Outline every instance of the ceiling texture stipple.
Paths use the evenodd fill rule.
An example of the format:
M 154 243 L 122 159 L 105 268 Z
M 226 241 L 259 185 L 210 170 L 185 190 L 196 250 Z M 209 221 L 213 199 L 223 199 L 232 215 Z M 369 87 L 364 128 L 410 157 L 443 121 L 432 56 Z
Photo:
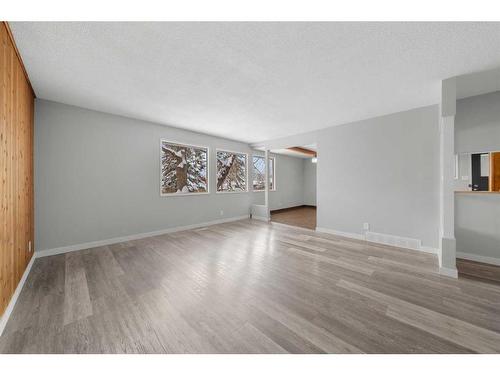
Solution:
M 500 66 L 500 23 L 211 23 L 33 22 L 12 22 L 11 27 L 37 96 L 41 98 L 251 143 L 277 138 L 437 103 L 441 79 Z

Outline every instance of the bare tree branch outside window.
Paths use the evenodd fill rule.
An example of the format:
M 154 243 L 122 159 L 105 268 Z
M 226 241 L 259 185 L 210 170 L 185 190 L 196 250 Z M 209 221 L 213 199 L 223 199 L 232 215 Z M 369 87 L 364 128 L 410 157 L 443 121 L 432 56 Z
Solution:
M 246 154 L 217 150 L 217 192 L 238 192 L 247 191 L 247 156 Z
M 261 156 L 254 155 L 252 159 L 253 169 L 253 191 L 261 191 L 265 190 L 265 158 Z M 269 160 L 269 178 L 270 182 L 269 187 L 270 190 L 275 190 L 275 158 L 271 157 Z

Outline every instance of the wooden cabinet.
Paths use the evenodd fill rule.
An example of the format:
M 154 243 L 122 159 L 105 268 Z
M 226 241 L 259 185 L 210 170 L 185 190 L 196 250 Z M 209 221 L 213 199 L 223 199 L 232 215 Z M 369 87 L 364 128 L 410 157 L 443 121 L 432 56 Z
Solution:
M 33 138 L 34 94 L 6 23 L 0 22 L 0 241 L 0 316 L 3 314 L 33 254 L 34 244 L 34 227 L 33 178 Z

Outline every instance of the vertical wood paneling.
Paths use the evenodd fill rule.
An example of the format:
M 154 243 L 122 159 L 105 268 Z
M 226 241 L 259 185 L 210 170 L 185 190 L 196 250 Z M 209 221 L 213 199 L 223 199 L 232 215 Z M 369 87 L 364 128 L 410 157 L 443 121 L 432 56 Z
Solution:
M 500 191 L 500 152 L 492 152 L 490 158 L 490 191 Z
M 34 95 L 6 26 L 4 23 L 0 23 L 0 157 L 0 246 L 0 315 L 4 312 L 31 258 L 33 251 L 29 252 L 29 241 L 33 242 L 34 228 L 33 223 L 33 123 Z

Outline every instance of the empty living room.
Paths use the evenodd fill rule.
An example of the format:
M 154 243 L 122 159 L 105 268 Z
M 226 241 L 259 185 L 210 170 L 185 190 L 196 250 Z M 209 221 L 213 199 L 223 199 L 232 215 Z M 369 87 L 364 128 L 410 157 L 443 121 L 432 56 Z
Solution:
M 347 5 L 336 13 L 323 2 L 259 2 L 237 6 L 226 1 L 155 4 L 151 2 L 74 2 L 74 8 L 56 0 L 47 3 L 13 4 L 0 11 L 0 362 L 5 374 L 32 369 L 49 373 L 121 371 L 131 373 L 168 370 L 191 373 L 332 372 L 418 373 L 456 368 L 459 373 L 492 369 L 500 365 L 500 23 L 493 19 L 494 7 L 475 13 L 446 1 L 448 8 L 428 2 L 406 8 L 362 8 Z

